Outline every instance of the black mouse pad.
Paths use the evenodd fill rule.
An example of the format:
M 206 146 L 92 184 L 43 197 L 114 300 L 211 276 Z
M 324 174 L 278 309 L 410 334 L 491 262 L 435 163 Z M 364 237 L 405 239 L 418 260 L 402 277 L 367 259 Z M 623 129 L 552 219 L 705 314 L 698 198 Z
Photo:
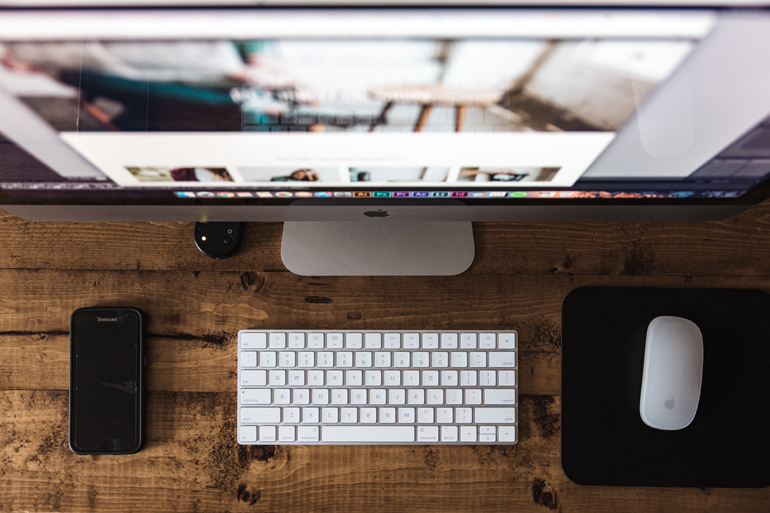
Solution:
M 770 295 L 760 290 L 626 288 L 584 287 L 572 291 L 564 301 L 562 309 L 562 466 L 567 476 L 577 483 L 587 485 L 722 487 L 764 487 L 770 485 L 770 369 Z M 681 431 L 663 431 L 649 427 L 642 421 L 639 409 L 647 326 L 656 317 L 664 315 L 684 317 L 698 324 L 703 336 L 704 355 L 701 397 L 694 421 Z

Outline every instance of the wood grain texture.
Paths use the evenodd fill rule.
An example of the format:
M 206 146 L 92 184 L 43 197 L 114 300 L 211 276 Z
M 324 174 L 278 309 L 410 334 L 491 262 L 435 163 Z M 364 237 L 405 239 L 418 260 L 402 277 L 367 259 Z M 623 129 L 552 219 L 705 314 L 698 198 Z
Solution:
M 630 223 L 476 224 L 477 258 L 470 272 L 451 278 L 298 277 L 286 271 L 280 260 L 280 224 L 249 224 L 243 247 L 237 257 L 219 262 L 199 255 L 192 245 L 192 223 L 36 223 L 0 215 L 0 326 L 0 511 L 249 511 L 256 512 L 419 511 L 759 511 L 770 501 L 769 490 L 584 487 L 570 482 L 560 467 L 560 307 L 569 290 L 586 285 L 759 288 L 770 292 L 770 205 L 764 204 L 733 219 L 714 223 Z M 238 329 L 263 328 L 417 329 L 517 329 L 520 335 L 520 443 L 515 447 L 443 446 L 240 447 L 235 441 L 236 338 Z M 68 326 L 70 313 L 80 306 L 135 305 L 149 314 L 147 446 L 131 456 L 77 456 L 67 448 Z

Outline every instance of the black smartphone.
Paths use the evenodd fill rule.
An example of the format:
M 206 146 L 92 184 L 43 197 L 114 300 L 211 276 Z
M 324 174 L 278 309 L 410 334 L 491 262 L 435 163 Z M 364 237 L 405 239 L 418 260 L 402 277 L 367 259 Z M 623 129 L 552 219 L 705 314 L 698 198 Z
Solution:
M 76 454 L 130 454 L 139 451 L 143 443 L 144 433 L 144 335 L 146 320 L 142 311 L 136 308 L 120 307 L 116 308 L 81 308 L 72 313 L 70 328 L 69 446 Z

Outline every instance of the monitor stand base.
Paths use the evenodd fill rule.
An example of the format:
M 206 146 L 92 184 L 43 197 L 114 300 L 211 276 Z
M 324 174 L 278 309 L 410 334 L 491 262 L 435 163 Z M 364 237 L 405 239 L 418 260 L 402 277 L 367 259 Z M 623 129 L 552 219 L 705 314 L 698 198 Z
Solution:
M 282 243 L 282 259 L 287 268 L 295 274 L 306 276 L 424 276 L 457 275 L 468 269 L 473 262 L 475 251 L 471 222 L 394 222 L 390 220 L 376 218 L 353 222 L 285 222 Z

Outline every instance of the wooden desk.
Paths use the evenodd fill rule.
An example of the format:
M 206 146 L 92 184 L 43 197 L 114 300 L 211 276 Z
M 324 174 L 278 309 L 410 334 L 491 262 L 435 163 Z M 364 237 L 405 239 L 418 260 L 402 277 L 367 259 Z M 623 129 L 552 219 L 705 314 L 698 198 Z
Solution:
M 289 274 L 280 262 L 280 224 L 250 224 L 240 254 L 224 262 L 207 259 L 193 247 L 191 223 L 75 224 L 28 222 L 0 214 L 0 504 L 1 511 L 192 511 L 229 512 L 534 511 L 757 511 L 768 508 L 769 489 L 657 489 L 578 486 L 565 477 L 560 465 L 560 305 L 567 292 L 581 285 L 606 285 L 770 288 L 770 202 L 731 220 L 708 223 L 476 223 L 477 257 L 470 271 L 453 278 L 307 278 Z M 520 334 L 520 443 L 513 447 L 455 446 L 241 447 L 235 442 L 236 334 L 240 328 L 262 328 L 428 329 L 516 328 Z M 68 355 L 68 320 L 78 306 L 134 305 L 150 315 L 147 442 L 141 453 L 128 456 L 76 456 L 67 447 Z

